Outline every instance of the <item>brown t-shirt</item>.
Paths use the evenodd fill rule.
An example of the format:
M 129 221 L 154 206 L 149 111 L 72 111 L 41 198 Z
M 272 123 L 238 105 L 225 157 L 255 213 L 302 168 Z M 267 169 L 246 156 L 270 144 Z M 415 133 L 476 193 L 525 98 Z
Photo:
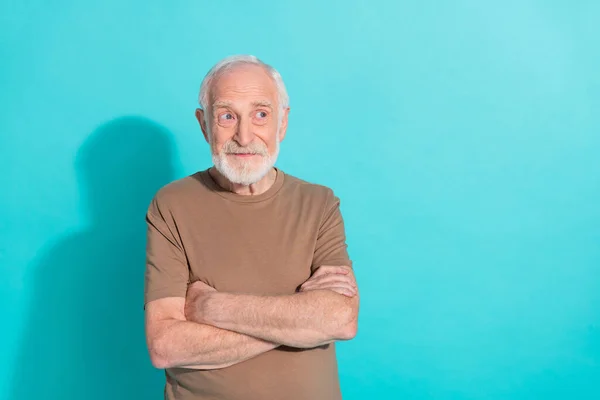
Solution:
M 321 265 L 352 265 L 348 256 L 343 222 L 339 207 L 339 200 L 329 188 L 300 180 L 277 169 L 276 181 L 266 192 L 253 196 L 239 195 L 222 189 L 205 170 L 174 182 L 162 188 L 153 199 L 147 214 L 148 229 L 147 258 L 145 281 L 145 303 L 164 297 L 185 297 L 188 283 L 201 280 L 219 291 L 270 295 L 291 294 Z M 298 349 L 282 346 L 230 367 L 212 370 L 198 370 L 182 368 L 167 368 L 165 393 L 166 399 L 279 400 L 341 400 L 334 343 L 313 349 Z

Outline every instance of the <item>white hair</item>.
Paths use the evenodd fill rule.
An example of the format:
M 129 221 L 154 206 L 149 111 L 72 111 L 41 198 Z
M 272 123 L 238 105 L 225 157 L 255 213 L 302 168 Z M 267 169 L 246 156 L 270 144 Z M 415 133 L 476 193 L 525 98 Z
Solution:
M 211 68 L 202 81 L 198 100 L 201 108 L 206 110 L 208 104 L 210 87 L 214 79 L 226 71 L 240 65 L 245 65 L 249 64 L 263 67 L 275 82 L 277 88 L 279 105 L 278 109 L 279 119 L 283 117 L 283 110 L 289 106 L 289 98 L 282 77 L 276 69 L 252 55 L 233 55 L 223 59 Z

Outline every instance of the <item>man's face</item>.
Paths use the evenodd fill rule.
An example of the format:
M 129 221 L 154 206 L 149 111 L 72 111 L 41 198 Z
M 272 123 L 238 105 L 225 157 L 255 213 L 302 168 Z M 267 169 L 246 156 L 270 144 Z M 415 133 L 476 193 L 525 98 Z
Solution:
M 205 137 L 210 145 L 215 167 L 232 182 L 247 185 L 255 183 L 265 176 L 275 163 L 279 150 L 279 142 L 284 138 L 287 126 L 288 108 L 280 116 L 277 88 L 275 82 L 262 67 L 255 65 L 240 65 L 222 74 L 213 81 L 209 91 L 209 102 L 205 111 L 197 110 L 197 115 Z

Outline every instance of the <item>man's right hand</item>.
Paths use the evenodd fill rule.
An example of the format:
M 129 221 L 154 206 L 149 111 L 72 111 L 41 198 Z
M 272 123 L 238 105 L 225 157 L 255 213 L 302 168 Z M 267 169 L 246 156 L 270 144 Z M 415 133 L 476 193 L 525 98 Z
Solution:
M 309 279 L 300 286 L 298 292 L 304 292 L 314 290 L 330 290 L 348 297 L 354 297 L 357 293 L 357 286 L 355 280 L 350 272 L 350 267 L 346 266 L 329 266 L 323 265 L 318 268 Z

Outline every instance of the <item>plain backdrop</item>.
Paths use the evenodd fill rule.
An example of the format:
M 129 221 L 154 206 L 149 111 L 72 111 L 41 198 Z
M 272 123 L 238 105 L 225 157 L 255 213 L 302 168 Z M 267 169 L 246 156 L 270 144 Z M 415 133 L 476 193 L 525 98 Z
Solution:
M 289 128 L 277 165 L 289 174 L 333 188 L 339 196 L 362 298 L 358 337 L 337 347 L 344 399 L 599 399 L 600 395 L 600 5 L 598 1 L 470 0 L 440 1 L 345 0 L 259 1 L 25 1 L 7 0 L 0 7 L 0 395 L 6 399 L 99 400 L 161 399 L 164 375 L 150 366 L 143 335 L 144 213 L 153 194 L 161 185 L 210 166 L 209 150 L 193 117 L 201 78 L 216 61 L 231 54 L 254 54 L 281 70 L 292 101 Z

